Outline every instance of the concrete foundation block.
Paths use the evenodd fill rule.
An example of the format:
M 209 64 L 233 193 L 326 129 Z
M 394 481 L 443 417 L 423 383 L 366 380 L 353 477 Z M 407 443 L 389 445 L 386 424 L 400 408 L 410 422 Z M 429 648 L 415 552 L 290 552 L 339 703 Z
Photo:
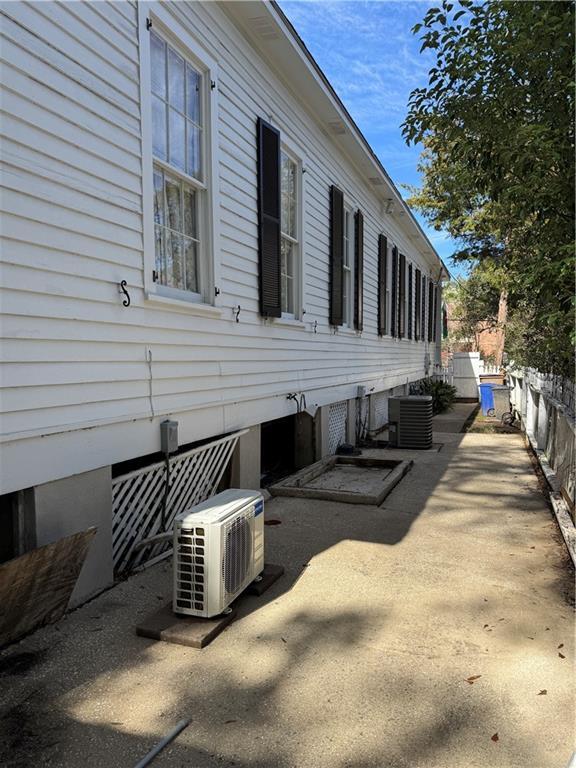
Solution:
M 75 607 L 113 584 L 112 535 L 112 491 L 110 466 L 36 486 L 34 490 L 37 546 L 45 545 L 95 526 L 98 532 L 92 541 L 84 564 L 70 600 L 69 607 Z
M 237 488 L 255 490 L 260 489 L 261 473 L 261 435 L 260 424 L 250 428 L 247 433 L 239 437 L 232 459 L 231 480 L 231 486 Z

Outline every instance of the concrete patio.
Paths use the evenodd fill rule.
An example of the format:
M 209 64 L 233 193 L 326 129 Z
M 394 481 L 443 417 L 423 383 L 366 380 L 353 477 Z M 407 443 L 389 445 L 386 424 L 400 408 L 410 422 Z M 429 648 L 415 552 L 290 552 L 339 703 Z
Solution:
M 193 722 L 155 762 L 154 766 L 285 768 L 565 768 L 574 748 L 572 570 L 520 435 L 459 433 L 473 406 L 459 404 L 451 414 L 437 418 L 434 441 L 442 446 L 438 452 L 365 451 L 369 455 L 414 459 L 413 469 L 379 507 L 280 497 L 266 503 L 266 515 L 283 523 L 266 529 L 268 561 L 284 564 L 287 573 L 263 597 L 246 599 L 239 618 L 203 652 L 135 637 L 134 627 L 141 617 L 170 598 L 171 576 L 167 562 L 136 575 L 50 627 L 44 628 L 0 654 L 0 763 L 4 766 L 132 766 L 179 720 L 190 717 Z

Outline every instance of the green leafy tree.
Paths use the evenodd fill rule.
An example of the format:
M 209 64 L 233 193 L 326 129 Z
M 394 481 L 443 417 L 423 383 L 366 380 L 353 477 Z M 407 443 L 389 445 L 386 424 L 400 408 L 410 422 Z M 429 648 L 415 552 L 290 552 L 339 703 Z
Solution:
M 420 169 L 423 175 L 423 187 L 413 191 L 410 200 L 438 229 L 445 228 L 462 246 L 452 258 L 477 264 L 488 261 L 502 270 L 514 299 L 508 350 L 518 363 L 573 376 L 574 254 L 574 9 L 573 2 L 489 2 L 474 4 L 468 0 L 453 3 L 445 0 L 440 7 L 430 9 L 413 31 L 421 34 L 422 48 L 434 51 L 437 61 L 430 71 L 428 86 L 412 92 L 403 129 L 406 141 L 423 143 Z

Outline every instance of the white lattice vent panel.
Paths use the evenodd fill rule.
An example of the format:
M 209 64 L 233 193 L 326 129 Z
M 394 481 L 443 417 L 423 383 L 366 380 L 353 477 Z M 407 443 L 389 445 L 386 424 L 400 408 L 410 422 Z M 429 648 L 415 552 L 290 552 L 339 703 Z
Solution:
M 372 403 L 373 422 L 371 426 L 371 430 L 374 431 L 380 430 L 388 421 L 388 398 L 389 392 L 385 391 L 383 392 L 379 392 L 371 395 Z
M 329 409 L 329 450 L 330 454 L 334 454 L 337 450 L 338 446 L 346 442 L 347 425 L 348 405 L 346 401 L 330 404 Z
M 137 566 L 161 558 L 172 547 L 171 542 L 163 542 L 137 550 L 133 549 L 139 542 L 162 532 L 162 512 L 166 478 L 165 462 L 160 462 L 114 479 L 112 483 L 113 507 L 112 531 L 114 568 L 116 573 L 127 571 Z M 170 458 L 170 488 L 166 504 L 165 530 L 171 530 L 176 516 L 192 506 L 214 495 L 242 432 L 238 432 Z

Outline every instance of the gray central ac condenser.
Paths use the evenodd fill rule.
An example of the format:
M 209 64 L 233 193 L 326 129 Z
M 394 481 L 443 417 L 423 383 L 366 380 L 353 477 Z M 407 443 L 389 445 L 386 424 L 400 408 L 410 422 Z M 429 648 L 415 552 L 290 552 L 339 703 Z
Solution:
M 432 397 L 428 395 L 418 396 L 410 396 L 394 397 L 389 399 L 389 442 L 391 447 L 426 450 L 432 448 Z

